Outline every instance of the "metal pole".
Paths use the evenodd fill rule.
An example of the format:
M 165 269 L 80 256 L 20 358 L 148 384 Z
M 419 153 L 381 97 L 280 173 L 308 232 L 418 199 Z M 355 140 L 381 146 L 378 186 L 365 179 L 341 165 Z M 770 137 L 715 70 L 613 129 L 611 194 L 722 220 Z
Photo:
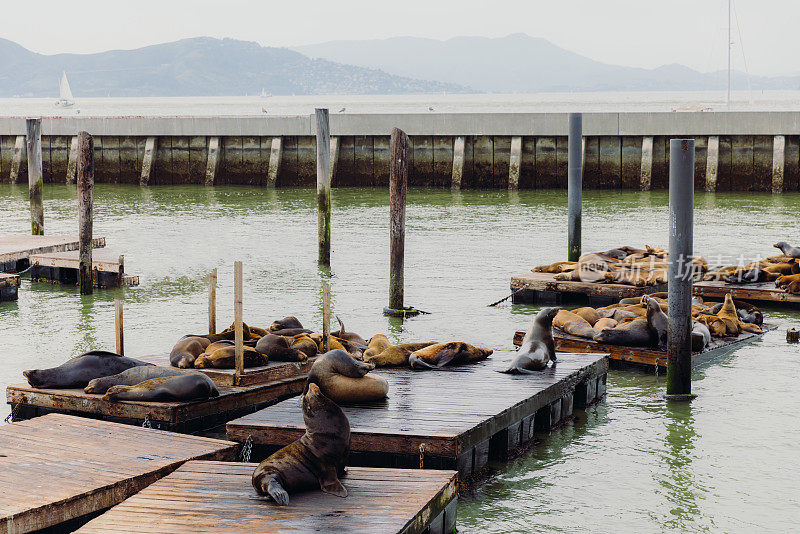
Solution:
M 568 159 L 568 261 L 577 261 L 581 254 L 581 225 L 582 203 L 582 113 L 570 113 L 569 118 Z
M 330 182 L 330 137 L 328 109 L 315 108 L 316 126 L 317 176 L 318 222 L 318 263 L 330 267 L 331 235 L 331 223 L 330 219 L 331 213 Z
M 670 144 L 669 189 L 669 259 L 668 282 L 668 331 L 667 398 L 675 400 L 687 400 L 691 398 L 691 331 L 692 327 L 691 306 L 692 282 L 693 226 L 694 179 L 694 139 L 671 139 Z

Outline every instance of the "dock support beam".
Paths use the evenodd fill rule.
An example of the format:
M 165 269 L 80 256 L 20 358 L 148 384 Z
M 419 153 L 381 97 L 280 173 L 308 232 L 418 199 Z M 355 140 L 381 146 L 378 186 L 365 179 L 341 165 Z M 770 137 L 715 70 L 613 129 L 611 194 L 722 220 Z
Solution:
M 583 158 L 582 147 L 582 115 L 578 113 L 570 113 L 569 118 L 568 155 L 568 261 L 578 261 L 581 254 L 581 228 L 582 206 L 582 162 Z
M 22 161 L 26 156 L 26 149 L 25 136 L 16 136 L 9 177 L 9 183 L 17 183 L 19 179 L 19 171 Z
M 208 141 L 208 154 L 205 181 L 205 186 L 214 186 L 215 176 L 218 167 L 219 159 L 219 137 L 210 137 Z
M 140 186 L 148 186 L 155 160 L 157 147 L 157 137 L 148 137 L 145 144 L 145 149 L 143 158 L 141 175 L 140 180 Z
M 271 141 L 270 154 L 268 166 L 268 179 L 267 186 L 274 188 L 277 180 L 282 157 L 282 137 L 274 137 Z
M 210 335 L 216 334 L 216 288 L 218 280 L 218 275 L 217 268 L 214 268 L 208 277 L 209 285 L 208 319 L 208 329 Z
M 26 119 L 26 129 L 29 193 L 31 220 L 32 235 L 44 235 L 44 219 L 42 195 L 43 183 L 42 154 L 41 118 L 34 119 Z
M 330 286 L 327 282 L 323 282 L 322 287 L 323 294 L 322 295 L 322 304 L 323 326 L 322 350 L 323 354 L 330 350 Z
M 719 153 L 719 136 L 709 136 L 707 146 L 707 159 L 705 185 L 705 192 L 715 192 L 718 175 Z
M 459 136 L 454 139 L 453 162 L 451 188 L 453 190 L 461 190 L 464 162 L 465 140 L 464 136 Z
M 234 382 L 237 386 L 240 382 L 240 378 L 244 371 L 243 346 L 243 283 L 242 262 L 237 260 L 234 264 L 234 311 L 235 375 Z
M 76 179 L 78 152 L 78 136 L 71 137 L 70 147 L 68 157 L 67 171 L 65 181 L 66 184 L 70 184 L 75 183 Z
M 518 190 L 519 186 L 520 171 L 522 162 L 522 136 L 516 136 L 511 139 L 510 153 L 509 172 L 508 190 Z
M 651 188 L 653 156 L 653 137 L 644 137 L 642 141 L 642 155 L 640 173 L 640 191 L 649 191 Z
M 773 153 L 772 176 L 772 193 L 783 193 L 785 153 L 785 137 L 782 135 L 775 135 L 773 142 Z
M 406 134 L 398 128 L 393 128 L 391 133 L 390 146 L 390 168 L 389 181 L 390 203 L 390 267 L 389 310 L 402 310 L 404 306 L 404 251 L 407 179 L 408 170 L 407 157 L 409 140 Z
M 123 331 L 124 333 L 123 318 L 123 305 L 121 300 L 116 297 L 114 301 L 115 309 L 115 321 L 116 343 L 116 353 L 124 357 L 124 338 Z
M 94 285 L 92 266 L 93 201 L 94 171 L 94 160 L 93 137 L 85 131 L 81 131 L 77 137 L 78 150 L 76 167 L 78 202 L 79 246 L 79 276 L 80 294 L 85 295 L 92 294 Z
M 316 126 L 317 173 L 318 226 L 318 263 L 330 267 L 331 230 L 330 165 L 330 137 L 328 109 L 315 108 Z
M 330 142 L 330 163 L 329 180 L 332 185 L 338 161 L 339 155 L 339 136 L 332 136 Z
M 670 145 L 669 188 L 669 258 L 668 285 L 667 398 L 673 400 L 687 400 L 691 398 L 691 341 L 692 319 L 691 311 L 692 283 L 694 172 L 694 156 L 695 148 L 693 139 L 671 139 Z

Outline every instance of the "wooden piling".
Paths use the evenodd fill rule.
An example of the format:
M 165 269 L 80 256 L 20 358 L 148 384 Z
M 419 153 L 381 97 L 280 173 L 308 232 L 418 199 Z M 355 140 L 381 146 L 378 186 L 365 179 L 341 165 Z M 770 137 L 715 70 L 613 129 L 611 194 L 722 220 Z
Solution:
M 508 190 L 518 190 L 520 174 L 522 163 L 522 136 L 514 136 L 511 140 L 509 165 L 508 186 Z
M 41 118 L 26 119 L 26 131 L 28 170 L 29 193 L 32 235 L 44 235 L 44 218 L 42 198 L 43 181 L 42 154 Z
M 464 163 L 465 141 L 465 136 L 459 136 L 454 139 L 453 152 L 453 163 L 451 185 L 451 190 L 460 190 L 462 184 Z
M 330 188 L 330 137 L 328 109 L 315 108 L 316 126 L 317 172 L 318 225 L 318 263 L 330 267 L 331 228 L 330 213 L 331 209 Z
M 402 310 L 404 306 L 404 253 L 405 225 L 408 161 L 407 157 L 409 140 L 406 134 L 398 128 L 392 128 L 390 143 L 390 175 L 389 180 L 390 202 L 390 267 L 389 308 L 393 310 Z
M 707 159 L 706 168 L 705 191 L 710 192 L 715 192 L 717 184 L 719 165 L 720 143 L 719 136 L 709 136 L 707 144 Z
M 116 353 L 120 355 L 124 355 L 123 315 L 123 305 L 121 300 L 116 297 L 114 301 L 115 311 L 115 321 L 116 343 Z
M 9 183 L 16 184 L 19 180 L 19 172 L 23 158 L 26 158 L 25 136 L 16 136 L 9 176 Z
M 275 187 L 278 176 L 281 163 L 283 150 L 282 147 L 282 137 L 275 137 L 271 139 L 270 152 L 268 167 L 268 174 L 267 187 Z
M 73 136 L 71 139 L 68 157 L 68 162 L 65 183 L 68 184 L 76 183 L 78 153 L 79 149 L 79 141 L 77 136 Z
M 322 301 L 323 299 L 323 348 L 322 352 L 325 353 L 329 351 L 330 323 L 330 285 L 324 281 L 322 286 L 323 290 Z
M 149 183 L 157 154 L 157 138 L 152 136 L 146 139 L 140 178 L 140 185 L 145 186 L 149 185 Z
M 93 279 L 92 260 L 93 206 L 94 169 L 94 152 L 92 136 L 85 131 L 81 131 L 78 136 L 78 149 L 76 175 L 77 179 L 79 235 L 79 276 L 80 294 L 85 295 L 92 294 L 94 285 Z
M 217 270 L 215 267 L 209 275 L 208 279 L 209 283 L 208 294 L 208 326 L 209 334 L 216 334 L 216 289 L 218 278 Z
M 640 171 L 640 191 L 648 191 L 651 189 L 653 160 L 653 136 L 647 136 L 642 138 L 642 148 L 641 153 L 642 155 Z
M 783 193 L 785 158 L 785 136 L 781 135 L 775 135 L 773 141 L 772 177 L 772 193 Z
M 338 163 L 339 151 L 339 136 L 332 136 L 330 142 L 330 169 L 329 174 L 330 176 L 329 181 L 332 185 L 336 172 L 336 168 Z M 369 155 L 374 159 L 374 151 Z
M 220 142 L 219 137 L 210 137 L 208 140 L 208 153 L 206 165 L 205 184 L 207 186 L 212 186 L 214 185 L 216 173 L 219 165 L 219 152 Z
M 236 261 L 234 265 L 234 307 L 235 323 L 234 327 L 235 331 L 235 383 L 238 383 L 241 376 L 244 370 L 243 349 L 243 329 L 242 316 L 243 312 L 242 265 L 242 261 Z

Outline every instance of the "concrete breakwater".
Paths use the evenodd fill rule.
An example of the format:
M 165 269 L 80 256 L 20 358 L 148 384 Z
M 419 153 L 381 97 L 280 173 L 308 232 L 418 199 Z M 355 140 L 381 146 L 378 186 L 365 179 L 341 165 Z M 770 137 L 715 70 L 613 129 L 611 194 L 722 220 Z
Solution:
M 45 183 L 74 182 L 78 131 L 86 130 L 95 137 L 95 180 L 100 183 L 183 184 L 235 184 L 286 187 L 316 184 L 316 152 L 313 116 L 215 117 L 75 117 L 43 118 L 43 162 Z M 474 114 L 470 113 L 446 114 L 331 114 L 331 168 L 333 186 L 389 186 L 389 134 L 392 127 L 402 128 L 410 136 L 409 185 L 459 188 L 538 189 L 567 187 L 567 113 Z M 798 191 L 800 187 L 800 112 L 712 112 L 704 113 L 584 113 L 584 187 L 591 189 L 665 189 L 668 181 L 669 138 L 694 137 L 696 149 L 695 187 L 709 191 Z M 26 182 L 27 178 L 24 117 L 0 118 L 0 182 Z

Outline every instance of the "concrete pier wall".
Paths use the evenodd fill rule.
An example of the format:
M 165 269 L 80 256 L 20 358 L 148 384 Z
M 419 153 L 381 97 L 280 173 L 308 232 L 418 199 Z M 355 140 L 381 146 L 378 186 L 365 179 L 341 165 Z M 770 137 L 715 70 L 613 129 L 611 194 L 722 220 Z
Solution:
M 43 119 L 43 175 L 47 183 L 67 182 L 72 138 L 83 129 L 95 135 L 95 180 L 100 183 L 193 184 L 233 184 L 282 187 L 313 186 L 316 182 L 316 153 L 313 123 L 309 117 L 181 117 L 59 118 Z M 410 136 L 409 185 L 441 187 L 458 187 L 468 189 L 537 189 L 566 187 L 567 165 L 567 114 L 412 114 L 404 115 L 331 115 L 331 134 L 336 138 L 338 152 L 333 171 L 335 186 L 388 186 L 389 132 L 394 125 L 403 128 Z M 584 187 L 588 189 L 665 189 L 668 185 L 668 148 L 671 137 L 695 138 L 696 188 L 720 191 L 798 191 L 800 187 L 800 113 L 735 113 L 630 113 L 584 114 Z M 24 118 L 0 118 L 0 182 L 27 182 L 27 165 L 15 165 L 15 147 L 24 131 Z M 153 156 L 146 158 L 149 146 Z

